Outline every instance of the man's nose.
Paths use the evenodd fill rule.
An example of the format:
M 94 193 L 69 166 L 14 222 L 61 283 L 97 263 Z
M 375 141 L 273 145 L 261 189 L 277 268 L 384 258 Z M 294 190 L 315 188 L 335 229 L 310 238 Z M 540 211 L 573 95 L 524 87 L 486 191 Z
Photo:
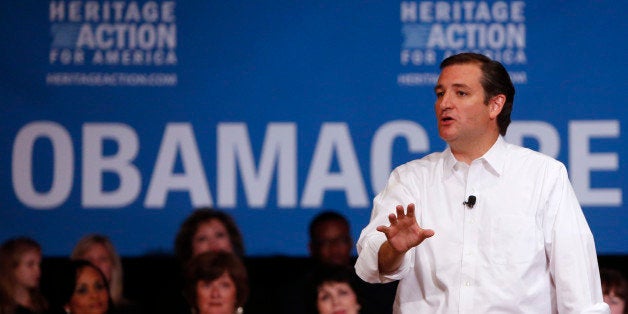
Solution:
M 439 108 L 443 110 L 451 108 L 451 98 L 449 94 L 450 93 L 445 92 L 441 97 L 439 101 Z

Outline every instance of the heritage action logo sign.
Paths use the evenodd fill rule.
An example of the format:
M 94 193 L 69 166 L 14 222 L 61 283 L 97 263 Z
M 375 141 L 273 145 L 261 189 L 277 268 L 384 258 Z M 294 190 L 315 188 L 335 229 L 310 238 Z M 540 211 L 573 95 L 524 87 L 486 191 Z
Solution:
M 495 60 L 502 62 L 509 70 L 513 83 L 527 83 L 527 73 L 520 69 L 527 64 L 526 45 L 525 1 L 516 1 L 402 1 L 400 5 L 400 15 L 402 40 L 400 56 L 400 63 L 405 71 L 397 75 L 397 83 L 401 86 L 434 86 L 438 77 L 437 67 L 441 60 L 453 54 L 466 51 L 471 51 L 484 54 Z
M 118 86 L 177 86 L 177 76 L 173 69 L 178 63 L 176 51 L 177 45 L 176 1 L 74 1 L 50 1 L 49 6 L 50 29 L 52 40 L 48 57 L 50 66 L 53 71 L 47 73 L 46 81 L 48 85 Z

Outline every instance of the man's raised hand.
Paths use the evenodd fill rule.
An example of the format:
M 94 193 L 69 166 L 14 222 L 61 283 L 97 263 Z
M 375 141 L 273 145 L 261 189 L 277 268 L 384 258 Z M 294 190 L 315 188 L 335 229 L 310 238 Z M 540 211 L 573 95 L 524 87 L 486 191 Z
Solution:
M 413 247 L 417 246 L 426 239 L 434 235 L 434 231 L 430 229 L 423 229 L 419 226 L 415 216 L 415 205 L 411 203 L 407 207 L 407 212 L 404 212 L 404 208 L 401 204 L 396 206 L 396 215 L 391 213 L 388 217 L 390 222 L 390 226 L 378 226 L 377 230 L 384 233 L 387 238 L 391 248 L 399 254 L 403 254 Z

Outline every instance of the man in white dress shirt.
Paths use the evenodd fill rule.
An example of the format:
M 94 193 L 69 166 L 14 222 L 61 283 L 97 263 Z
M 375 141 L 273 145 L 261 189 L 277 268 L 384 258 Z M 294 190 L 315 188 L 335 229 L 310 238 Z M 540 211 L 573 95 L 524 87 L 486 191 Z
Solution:
M 447 149 L 404 164 L 393 171 L 384 190 L 375 198 L 370 223 L 363 230 L 357 245 L 359 255 L 355 267 L 358 275 L 367 282 L 387 282 L 399 280 L 393 312 L 401 313 L 608 313 L 608 306 L 603 302 L 595 247 L 592 235 L 572 188 L 564 165 L 557 160 L 528 149 L 506 143 L 503 139 L 510 121 L 515 89 L 505 68 L 500 63 L 478 54 L 465 53 L 449 57 L 441 63 L 441 73 L 434 89 L 436 95 L 435 110 L 440 137 L 448 143 Z

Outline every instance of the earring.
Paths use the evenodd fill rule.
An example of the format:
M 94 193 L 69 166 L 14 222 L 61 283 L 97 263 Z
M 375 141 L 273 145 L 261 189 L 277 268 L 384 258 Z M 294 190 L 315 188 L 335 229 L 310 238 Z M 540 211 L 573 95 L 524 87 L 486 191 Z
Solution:
M 64 308 L 65 313 L 70 314 L 71 314 L 71 310 L 67 307 Z

